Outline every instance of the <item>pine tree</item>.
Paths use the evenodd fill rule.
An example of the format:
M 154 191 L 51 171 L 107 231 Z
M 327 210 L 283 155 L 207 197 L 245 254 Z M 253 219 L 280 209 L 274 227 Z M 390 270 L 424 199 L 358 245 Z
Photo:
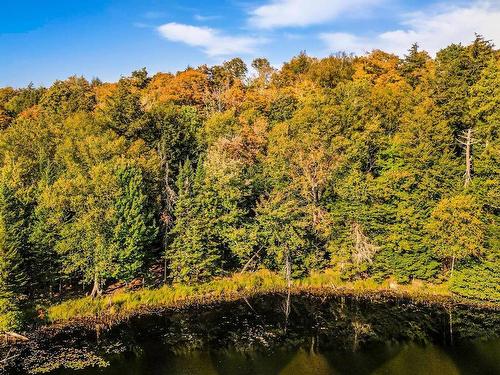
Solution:
M 473 161 L 474 175 L 472 186 L 472 190 L 477 197 L 487 208 L 488 212 L 495 214 L 498 218 L 500 195 L 500 185 L 498 182 L 500 178 L 500 132 L 499 128 L 500 120 L 500 60 L 498 57 L 491 60 L 489 64 L 484 70 L 478 82 L 472 87 L 469 102 L 470 112 L 473 120 L 474 138 L 477 140 L 473 147 L 472 157 Z
M 313 269 L 317 269 L 321 266 L 325 256 L 323 249 L 315 246 L 314 238 L 306 207 L 302 206 L 299 200 L 289 193 L 280 191 L 274 191 L 266 198 L 262 198 L 256 208 L 255 229 L 255 249 L 263 249 L 259 257 L 263 265 L 272 270 L 282 271 L 289 282 L 290 278 L 303 276 Z
M 441 119 L 433 102 L 425 99 L 403 117 L 401 127 L 391 140 L 389 147 L 380 153 L 381 174 L 372 187 L 376 204 L 377 217 L 384 219 L 379 224 L 378 241 L 382 248 L 375 261 L 380 272 L 393 274 L 401 281 L 408 281 L 413 278 L 428 279 L 436 275 L 438 267 L 434 252 L 426 245 L 424 228 L 432 210 L 441 197 L 460 186 L 460 175 L 457 164 L 453 156 L 453 137 L 449 125 Z
M 22 321 L 21 306 L 25 289 L 27 278 L 24 272 L 22 253 L 27 244 L 26 231 L 26 224 L 22 205 L 16 198 L 13 190 L 3 181 L 0 185 L 0 330 L 14 330 L 20 328 Z
M 469 111 L 468 100 L 470 92 L 470 88 L 480 79 L 482 70 L 486 67 L 494 55 L 493 46 L 491 42 L 485 40 L 480 35 L 476 35 L 476 39 L 470 46 L 466 47 L 460 45 L 453 44 L 438 52 L 436 58 L 436 69 L 435 92 L 434 97 L 444 116 L 449 122 L 453 130 L 455 135 L 467 129 L 471 126 L 471 117 Z
M 203 191 L 204 185 L 204 173 L 203 162 L 199 160 L 196 174 L 192 168 L 191 163 L 188 159 L 184 164 L 180 171 L 177 183 L 179 193 L 174 213 L 176 219 L 176 223 L 170 234 L 174 239 L 167 251 L 167 256 L 170 261 L 170 267 L 174 280 L 186 282 L 199 282 L 221 273 L 223 266 L 223 253 L 221 249 L 221 239 L 217 230 L 217 222 L 219 215 L 217 204 L 211 198 L 209 192 Z
M 471 78 L 472 61 L 467 53 L 467 49 L 461 45 L 453 44 L 438 52 L 436 58 L 436 69 L 435 90 L 434 97 L 445 119 L 450 123 L 455 135 L 466 129 L 470 126 L 470 120 L 467 108 L 467 100 Z
M 424 51 L 419 51 L 419 46 L 415 42 L 409 50 L 407 55 L 405 55 L 401 63 L 399 68 L 403 77 L 407 80 L 410 85 L 414 88 L 420 83 L 423 77 L 426 73 L 426 69 L 427 65 L 431 60 L 429 55 Z
M 129 281 L 138 276 L 145 262 L 158 233 L 158 228 L 155 222 L 154 217 L 148 197 L 144 191 L 146 186 L 141 171 L 133 167 L 122 167 L 117 171 L 119 188 L 119 192 L 115 202 L 115 215 L 114 238 L 117 248 L 116 260 L 117 264 L 114 276 L 120 280 Z
M 171 257 L 171 268 L 174 278 L 178 280 L 196 282 L 205 280 L 211 276 L 223 274 L 237 266 L 239 262 L 234 250 L 238 242 L 238 236 L 248 216 L 246 204 L 250 188 L 249 182 L 246 178 L 243 160 L 231 153 L 230 143 L 223 139 L 210 148 L 205 159 L 198 161 L 196 173 L 193 174 L 191 166 L 184 166 L 179 175 L 178 183 L 179 195 L 175 212 L 176 222 L 171 234 L 174 238 L 168 252 Z

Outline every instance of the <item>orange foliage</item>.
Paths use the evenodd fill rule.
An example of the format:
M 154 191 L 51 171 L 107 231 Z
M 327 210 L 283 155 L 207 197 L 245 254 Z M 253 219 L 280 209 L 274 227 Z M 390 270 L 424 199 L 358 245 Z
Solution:
M 117 87 L 117 83 L 103 83 L 105 84 L 95 86 L 94 91 L 96 99 L 97 105 L 96 103 L 96 108 L 103 108 L 109 97 L 113 94 Z
M 174 76 L 170 74 L 160 73 L 155 75 L 148 86 L 147 93 L 148 102 L 175 102 L 176 104 L 201 106 L 204 102 L 205 94 L 207 87 L 207 78 L 206 74 L 196 69 L 189 68 L 184 71 L 178 73 Z
M 383 84 L 400 81 L 402 78 L 397 70 L 400 63 L 399 57 L 393 54 L 387 53 L 380 50 L 374 50 L 373 52 L 366 56 L 356 60 L 354 64 L 355 68 L 354 79 L 367 79 L 376 84 Z
M 239 109 L 245 97 L 245 88 L 240 80 L 236 80 L 233 85 L 226 90 L 222 93 L 222 102 L 225 108 L 234 108 Z
M 29 119 L 35 119 L 39 116 L 42 111 L 42 110 L 39 105 L 35 105 L 26 109 L 22 112 L 19 115 L 20 118 Z

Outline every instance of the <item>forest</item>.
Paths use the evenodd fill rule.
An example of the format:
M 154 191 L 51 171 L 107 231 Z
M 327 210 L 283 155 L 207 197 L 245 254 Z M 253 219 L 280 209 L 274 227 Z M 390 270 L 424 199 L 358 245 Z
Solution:
M 470 45 L 453 44 L 440 50 L 434 58 L 414 44 L 403 58 L 378 50 L 362 56 L 339 53 L 323 58 L 309 57 L 304 51 L 277 69 L 265 58 L 254 59 L 249 67 L 241 58 L 230 59 L 217 66 L 190 67 L 180 72 L 149 75 L 146 69 L 136 70 L 113 84 L 74 76 L 46 87 L 0 88 L 0 330 L 19 330 L 39 306 L 57 301 L 65 294 L 98 297 L 113 283 L 146 279 L 159 269 L 164 283 L 194 285 L 243 271 L 269 270 L 281 274 L 287 280 L 304 278 L 313 271 L 334 270 L 345 280 L 373 279 L 378 282 L 389 279 L 403 285 L 417 280 L 437 284 L 446 283 L 453 295 L 500 302 L 500 51 L 478 34 Z

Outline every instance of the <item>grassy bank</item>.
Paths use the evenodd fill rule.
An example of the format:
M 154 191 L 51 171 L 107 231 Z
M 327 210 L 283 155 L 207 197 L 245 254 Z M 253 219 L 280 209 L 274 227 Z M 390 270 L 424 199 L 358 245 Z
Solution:
M 96 299 L 92 299 L 88 297 L 70 300 L 49 307 L 46 311 L 46 318 L 49 323 L 63 323 L 74 320 L 83 319 L 97 320 L 107 322 L 119 320 L 138 313 L 160 309 L 177 308 L 193 305 L 201 305 L 216 302 L 236 300 L 262 294 L 286 292 L 286 283 L 282 276 L 266 270 L 261 270 L 257 272 L 237 274 L 230 277 L 217 279 L 207 283 L 196 285 L 180 285 L 166 286 L 156 289 L 144 289 L 136 291 L 123 291 Z M 464 303 L 483 306 L 499 306 L 496 304 L 482 301 L 466 300 L 454 296 L 449 292 L 447 284 L 441 284 L 437 285 L 420 282 L 404 285 L 396 285 L 390 281 L 386 281 L 380 284 L 370 279 L 347 282 L 341 280 L 339 274 L 332 271 L 326 271 L 321 273 L 314 273 L 306 278 L 294 281 L 292 287 L 292 293 L 310 293 L 318 295 L 348 295 L 376 297 L 381 296 L 390 296 L 414 299 L 419 302 L 444 303 Z

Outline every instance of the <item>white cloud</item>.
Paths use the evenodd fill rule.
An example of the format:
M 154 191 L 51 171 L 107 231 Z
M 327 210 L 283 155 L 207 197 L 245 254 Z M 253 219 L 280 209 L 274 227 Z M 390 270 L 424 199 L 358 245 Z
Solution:
M 258 7 L 251 10 L 249 21 L 250 25 L 258 28 L 267 29 L 285 27 L 294 27 L 298 26 L 302 27 L 312 25 L 321 24 L 325 22 L 333 20 L 341 15 L 357 13 L 359 15 L 366 11 L 366 6 L 377 4 L 383 2 L 379 0 L 282 0 L 272 0 L 269 3 Z
M 199 27 L 190 25 L 175 23 L 174 22 L 162 25 L 157 28 L 160 35 L 169 40 L 175 42 L 180 42 L 195 47 L 202 48 L 207 55 L 214 56 L 228 55 L 242 53 L 252 53 L 257 45 L 263 43 L 264 39 L 245 36 L 229 36 L 224 34 L 218 30 L 207 27 Z
M 331 51 L 344 51 L 362 54 L 373 49 L 380 49 L 402 55 L 406 52 L 413 43 L 417 42 L 421 48 L 433 54 L 442 48 L 452 43 L 469 43 L 474 37 L 474 33 L 478 33 L 500 44 L 500 6 L 489 2 L 476 2 L 468 6 L 460 7 L 440 7 L 438 11 L 430 12 L 420 12 L 404 15 L 402 20 L 400 29 L 385 32 L 371 36 L 363 36 L 347 33 L 341 33 L 337 32 L 320 34 L 320 38 L 325 42 Z

